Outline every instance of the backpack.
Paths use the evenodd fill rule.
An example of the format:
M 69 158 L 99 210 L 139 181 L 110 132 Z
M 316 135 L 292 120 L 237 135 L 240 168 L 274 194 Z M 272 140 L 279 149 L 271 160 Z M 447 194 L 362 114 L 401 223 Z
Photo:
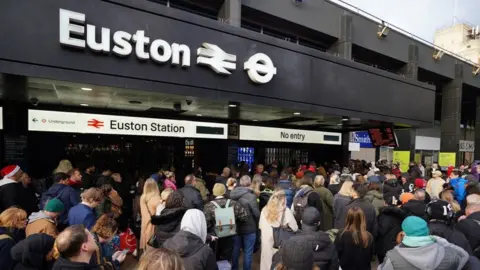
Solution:
M 212 203 L 215 207 L 215 225 L 214 230 L 217 237 L 222 238 L 235 235 L 237 234 L 236 229 L 236 222 L 235 218 L 234 209 L 230 204 L 231 201 L 228 199 L 224 208 L 220 207 L 216 201 L 212 201 Z
M 298 224 L 301 224 L 301 220 L 303 215 L 304 209 L 308 207 L 308 199 L 309 195 L 314 191 L 312 190 L 308 190 L 308 191 L 301 195 L 297 196 L 293 199 L 293 202 L 292 207 L 294 211 L 294 215 L 296 220 Z
M 292 182 L 288 180 L 280 180 L 277 186 L 277 188 L 282 188 L 285 192 L 286 199 L 286 203 L 288 208 L 291 208 L 295 194 L 295 190 L 292 186 Z

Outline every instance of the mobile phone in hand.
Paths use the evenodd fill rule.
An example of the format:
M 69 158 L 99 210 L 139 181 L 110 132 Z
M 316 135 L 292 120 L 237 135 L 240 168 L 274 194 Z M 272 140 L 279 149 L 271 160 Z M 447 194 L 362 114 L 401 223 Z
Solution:
M 121 251 L 122 254 L 127 255 L 127 254 L 130 250 L 127 248 Z

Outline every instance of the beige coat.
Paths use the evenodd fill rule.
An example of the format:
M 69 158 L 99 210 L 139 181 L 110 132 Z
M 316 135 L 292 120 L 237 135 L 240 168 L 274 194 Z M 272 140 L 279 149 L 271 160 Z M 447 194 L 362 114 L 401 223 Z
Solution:
M 161 197 L 158 195 L 149 199 L 146 203 L 140 199 L 141 222 L 141 231 L 140 244 L 139 249 L 146 249 L 148 242 L 154 233 L 154 226 L 151 222 L 151 215 L 155 215 L 157 207 L 161 202 Z M 148 210 L 147 208 L 148 205 Z
M 280 226 L 280 223 L 283 209 L 279 209 L 279 215 L 277 220 L 273 223 L 268 222 L 266 218 L 266 207 L 264 207 L 260 215 L 259 228 L 261 231 L 261 257 L 260 270 L 270 270 L 273 256 L 278 250 L 273 247 L 274 241 L 273 236 L 273 232 L 272 227 L 276 227 Z M 283 225 L 287 225 L 294 231 L 298 231 L 298 226 L 294 216 L 292 212 L 289 208 L 286 208 L 284 220 Z
M 443 190 L 443 184 L 447 183 L 441 178 L 433 178 L 429 180 L 427 184 L 426 191 L 429 194 L 431 198 L 437 198 L 439 197 L 439 193 Z

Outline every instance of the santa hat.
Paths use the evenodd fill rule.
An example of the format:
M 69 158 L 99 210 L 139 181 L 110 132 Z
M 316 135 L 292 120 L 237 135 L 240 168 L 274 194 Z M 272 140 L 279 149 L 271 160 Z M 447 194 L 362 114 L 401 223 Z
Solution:
M 16 165 L 9 165 L 5 167 L 4 167 L 0 172 L 3 177 L 10 177 L 16 174 L 20 169 L 20 167 Z

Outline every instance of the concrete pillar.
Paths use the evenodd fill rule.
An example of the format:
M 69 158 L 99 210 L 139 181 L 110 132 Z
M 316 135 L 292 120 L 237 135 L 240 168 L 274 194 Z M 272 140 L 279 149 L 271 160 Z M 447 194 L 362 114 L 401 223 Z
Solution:
M 404 77 L 410 78 L 416 80 L 418 79 L 418 68 L 419 50 L 417 45 L 415 44 L 410 44 L 408 47 L 408 61 L 405 65 L 400 71 L 406 76 Z
M 478 160 L 480 157 L 480 96 L 477 96 L 476 105 L 476 112 L 475 129 L 475 133 L 474 131 L 475 137 L 474 136 L 475 145 L 474 160 Z
M 442 92 L 442 103 L 441 126 L 441 152 L 458 152 L 458 145 L 461 138 L 461 132 L 460 128 L 461 120 L 461 106 L 463 82 L 463 64 L 455 64 L 455 76 L 453 80 L 443 87 Z
M 219 12 L 218 16 L 218 20 L 237 27 L 241 27 L 241 6 L 242 8 L 241 0 L 224 0 L 224 3 Z
M 335 53 L 339 54 L 339 56 L 345 59 L 352 60 L 352 43 L 353 35 L 352 14 L 346 11 L 341 15 L 340 31 L 339 38 L 337 41 L 329 50 Z

